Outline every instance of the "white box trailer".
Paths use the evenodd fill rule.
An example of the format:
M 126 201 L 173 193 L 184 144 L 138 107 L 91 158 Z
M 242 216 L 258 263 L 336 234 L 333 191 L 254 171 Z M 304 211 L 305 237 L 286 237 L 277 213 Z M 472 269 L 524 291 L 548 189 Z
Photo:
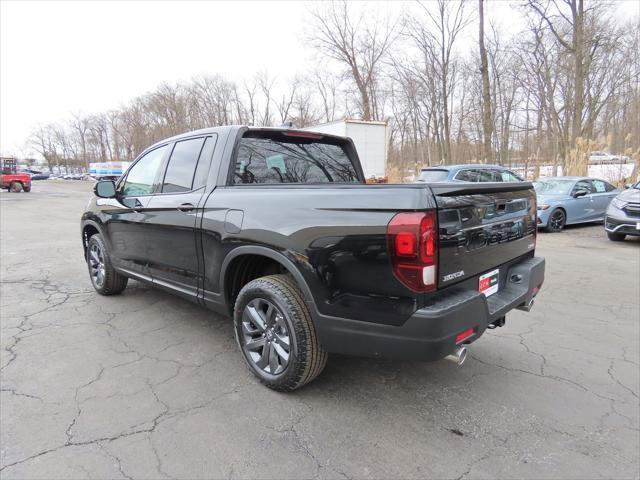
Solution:
M 388 127 L 386 122 L 351 120 L 345 119 L 315 126 L 307 127 L 302 130 L 348 137 L 354 142 L 366 179 L 373 177 L 380 178 L 386 176 L 387 153 L 388 139 Z

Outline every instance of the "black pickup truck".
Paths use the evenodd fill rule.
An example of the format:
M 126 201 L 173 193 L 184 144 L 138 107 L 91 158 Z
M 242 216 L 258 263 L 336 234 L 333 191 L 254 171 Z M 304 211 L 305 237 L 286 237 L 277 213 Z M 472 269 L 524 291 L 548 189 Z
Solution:
M 82 241 L 93 287 L 102 295 L 120 294 L 130 278 L 162 288 L 221 313 L 233 316 L 237 342 L 248 366 L 266 386 L 283 391 L 294 390 L 315 378 L 324 368 L 328 353 L 438 360 L 447 357 L 461 364 L 466 354 L 466 346 L 479 338 L 486 329 L 504 325 L 506 313 L 515 308 L 529 310 L 544 280 L 544 259 L 534 256 L 536 241 L 536 198 L 531 183 L 454 183 L 391 185 L 367 185 L 351 139 L 296 130 L 225 126 L 191 132 L 156 143 L 141 154 L 117 183 L 106 181 L 96 183 L 95 194 L 81 220 Z

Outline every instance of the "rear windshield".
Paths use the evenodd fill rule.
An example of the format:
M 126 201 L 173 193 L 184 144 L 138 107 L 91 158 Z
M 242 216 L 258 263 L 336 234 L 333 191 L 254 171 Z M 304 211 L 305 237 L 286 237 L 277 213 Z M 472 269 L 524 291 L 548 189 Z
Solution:
M 448 174 L 448 170 L 422 170 L 417 180 L 423 182 L 441 182 L 447 180 Z
M 249 132 L 240 140 L 236 163 L 233 184 L 325 183 L 361 183 L 352 162 L 343 146 L 331 140 L 316 136 L 310 138 L 277 133 Z

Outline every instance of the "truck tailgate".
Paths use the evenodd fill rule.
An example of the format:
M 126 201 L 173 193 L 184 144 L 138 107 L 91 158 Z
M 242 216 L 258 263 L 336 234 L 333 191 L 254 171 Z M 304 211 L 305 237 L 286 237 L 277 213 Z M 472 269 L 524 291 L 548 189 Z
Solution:
M 452 183 L 430 184 L 438 207 L 439 235 L 439 270 L 438 287 L 444 287 L 492 270 L 509 261 L 535 250 L 536 226 L 536 197 L 531 182 L 517 183 Z

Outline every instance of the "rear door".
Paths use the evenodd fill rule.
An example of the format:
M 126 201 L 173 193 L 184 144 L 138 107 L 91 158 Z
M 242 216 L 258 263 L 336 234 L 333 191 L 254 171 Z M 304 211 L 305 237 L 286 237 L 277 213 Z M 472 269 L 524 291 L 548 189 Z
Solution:
M 200 270 L 196 231 L 198 214 L 202 209 L 201 203 L 217 137 L 213 136 L 191 138 L 175 142 L 157 191 L 150 200 L 145 225 L 149 250 L 148 259 L 149 269 L 154 283 L 162 287 L 168 287 L 189 298 L 197 296 L 198 290 L 198 277 Z
M 430 186 L 434 194 L 438 208 L 439 232 L 439 286 L 447 286 L 457 282 L 494 269 L 502 264 L 533 251 L 535 247 L 536 223 L 536 196 L 531 184 L 527 182 L 514 183 L 436 184 Z
M 612 185 L 605 181 L 597 179 L 593 179 L 592 182 L 594 189 L 593 197 L 596 204 L 596 212 L 597 220 L 603 219 L 607 208 L 611 200 L 616 197 L 619 192 Z

